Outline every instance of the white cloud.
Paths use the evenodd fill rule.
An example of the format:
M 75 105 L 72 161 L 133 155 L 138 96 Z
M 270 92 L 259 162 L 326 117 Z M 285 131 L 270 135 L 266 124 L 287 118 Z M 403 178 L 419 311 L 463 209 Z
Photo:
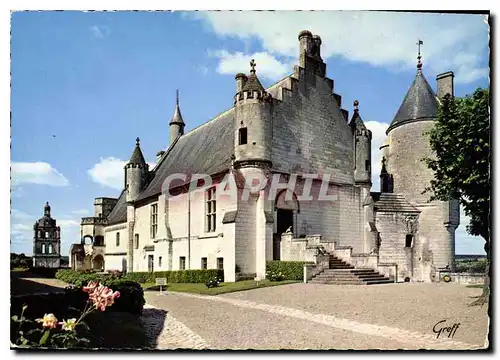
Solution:
M 34 217 L 20 210 L 15 209 L 11 209 L 11 218 L 13 219 L 26 220 L 30 219 L 34 219 Z
M 102 26 L 94 25 L 90 27 L 90 30 L 93 36 L 97 38 L 103 38 L 107 36 L 111 33 L 110 28 L 106 26 Z
M 119 190 L 123 189 L 124 185 L 124 167 L 127 162 L 113 157 L 109 157 L 105 158 L 101 158 L 99 162 L 92 167 L 88 172 L 94 182 L 98 183 L 104 186 Z
M 256 63 L 256 69 L 259 77 L 271 79 L 271 80 L 282 77 L 292 72 L 294 62 L 290 58 L 287 62 L 282 62 L 272 55 L 266 52 L 259 52 L 251 54 L 247 54 L 240 52 L 229 53 L 227 50 L 218 50 L 209 54 L 219 59 L 219 64 L 217 70 L 219 74 L 229 74 L 234 75 L 241 72 L 248 73 L 250 67 L 249 63 L 250 59 L 254 59 Z
M 372 146 L 371 153 L 372 175 L 372 191 L 380 191 L 380 176 L 382 155 L 381 154 L 380 147 L 383 143 L 386 137 L 385 133 L 389 124 L 375 121 L 366 121 L 365 125 L 372 133 Z
M 11 170 L 12 186 L 16 186 L 22 184 L 37 184 L 55 186 L 65 186 L 69 185 L 69 182 L 64 175 L 54 168 L 49 163 L 41 162 L 11 162 Z
M 119 190 L 122 190 L 124 187 L 124 167 L 128 161 L 123 160 L 113 157 L 108 157 L 106 158 L 101 158 L 99 162 L 95 164 L 92 168 L 87 171 L 93 181 L 104 186 Z M 154 168 L 155 163 L 149 162 L 148 163 L 150 169 Z
M 268 56 L 298 57 L 298 33 L 305 28 L 322 37 L 322 55 L 324 59 L 339 56 L 351 61 L 362 62 L 396 71 L 415 68 L 417 47 L 415 43 L 420 37 L 424 42 L 422 49 L 424 67 L 435 73 L 451 70 L 455 72 L 457 82 L 468 83 L 486 76 L 489 71 L 487 61 L 484 56 L 488 46 L 488 25 L 484 23 L 482 15 L 405 13 L 346 11 L 282 11 L 264 12 L 209 11 L 193 13 L 190 17 L 203 20 L 218 36 L 238 38 L 243 41 L 246 49 L 249 39 L 257 39 Z

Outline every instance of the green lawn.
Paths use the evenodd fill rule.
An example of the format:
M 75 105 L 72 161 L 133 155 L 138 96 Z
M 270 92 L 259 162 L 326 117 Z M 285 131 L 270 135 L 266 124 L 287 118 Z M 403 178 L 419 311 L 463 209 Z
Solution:
M 484 286 L 484 284 L 470 284 L 472 285 L 467 285 L 468 288 L 481 288 L 481 290 Z
M 167 285 L 166 291 L 182 292 L 202 294 L 211 295 L 215 295 L 233 292 L 280 285 L 295 283 L 299 282 L 295 280 L 289 280 L 274 282 L 267 280 L 263 280 L 257 283 L 255 280 L 244 280 L 231 283 L 221 283 L 217 288 L 208 288 L 204 283 L 172 283 Z M 159 286 L 152 283 L 142 284 L 143 289 L 147 291 L 159 291 Z M 165 291 L 165 286 L 162 286 L 162 290 Z

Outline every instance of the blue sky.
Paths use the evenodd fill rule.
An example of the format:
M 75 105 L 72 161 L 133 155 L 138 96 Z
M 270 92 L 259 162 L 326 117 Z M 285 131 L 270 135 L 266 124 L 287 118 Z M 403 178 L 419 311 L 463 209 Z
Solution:
M 352 100 L 359 99 L 361 115 L 374 134 L 373 163 L 378 163 L 378 147 L 416 72 L 417 38 L 424 40 L 422 51 L 425 76 L 434 89 L 436 74 L 450 70 L 455 72 L 456 96 L 462 96 L 489 84 L 488 50 L 488 28 L 481 15 L 410 14 L 354 12 L 175 12 L 65 12 L 13 12 L 11 26 L 11 134 L 12 188 L 11 210 L 11 251 L 30 254 L 32 247 L 32 225 L 42 215 L 45 202 L 50 201 L 53 215 L 62 227 L 63 254 L 67 255 L 70 244 L 79 241 L 79 224 L 81 216 L 93 216 L 93 198 L 101 196 L 118 197 L 123 181 L 123 163 L 131 156 L 137 135 L 147 161 L 153 163 L 157 152 L 167 146 L 169 141 L 169 121 L 175 107 L 175 89 L 180 89 L 180 105 L 188 131 L 232 106 L 236 72 L 249 72 L 249 59 L 256 58 L 257 73 L 266 87 L 292 72 L 298 56 L 298 32 L 305 28 L 322 37 L 322 55 L 327 64 L 327 75 L 334 80 L 334 91 L 342 95 L 343 107 L 352 112 Z M 457 231 L 456 253 L 483 253 L 483 240 L 466 235 L 462 216 L 462 224 Z M 374 168 L 374 181 L 378 176 L 379 167 Z

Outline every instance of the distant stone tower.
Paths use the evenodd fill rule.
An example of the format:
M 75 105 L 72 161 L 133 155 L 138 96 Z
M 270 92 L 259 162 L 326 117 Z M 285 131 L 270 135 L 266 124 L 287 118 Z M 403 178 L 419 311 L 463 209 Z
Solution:
M 453 269 L 455 250 L 455 231 L 459 223 L 459 206 L 457 201 L 453 200 L 446 202 L 428 202 L 431 194 L 422 192 L 429 186 L 434 174 L 421 159 L 432 155 L 428 139 L 425 133 L 431 129 L 437 114 L 439 99 L 447 93 L 453 94 L 453 73 L 449 72 L 438 76 L 438 91 L 436 95 L 423 75 L 421 57 L 419 50 L 416 76 L 386 133 L 388 137 L 386 143 L 381 147 L 384 158 L 383 174 L 381 174 L 381 188 L 394 193 L 403 194 L 407 200 L 421 211 L 419 218 L 418 239 L 417 241 L 421 259 L 432 258 L 433 265 L 437 268 L 448 266 Z
M 177 89 L 176 94 L 176 106 L 174 112 L 174 114 L 169 124 L 170 126 L 170 144 L 174 144 L 173 143 L 177 137 L 181 136 L 184 134 L 184 130 L 185 124 L 182 117 L 179 105 L 179 92 Z
M 134 237 L 135 215 L 135 208 L 134 203 L 140 193 L 144 188 L 147 183 L 147 179 L 149 172 L 149 167 L 145 160 L 140 147 L 140 139 L 136 138 L 136 146 L 129 161 L 125 166 L 125 185 L 127 208 L 127 227 L 128 231 L 127 248 L 127 272 L 133 272 L 133 245 Z
M 233 126 L 235 131 L 234 156 L 234 169 L 246 179 L 265 179 L 271 167 L 272 143 L 272 97 L 265 91 L 256 74 L 255 61 L 250 62 L 251 68 L 250 75 L 240 74 L 236 75 L 237 92 L 234 98 L 235 114 Z M 256 256 L 251 259 L 237 259 L 238 264 L 242 267 L 242 271 L 248 273 L 254 273 L 259 277 L 265 278 L 265 268 L 266 260 L 272 260 L 272 224 L 266 220 L 265 212 L 271 208 L 271 202 L 262 195 L 256 192 L 251 195 L 249 200 L 239 200 L 238 208 L 256 215 L 247 220 L 255 230 L 255 239 L 247 239 L 241 234 L 241 241 L 255 242 Z M 234 268 L 234 264 L 226 264 L 230 267 Z M 238 233 L 235 238 L 239 239 Z
M 44 213 L 43 217 L 36 221 L 34 225 L 33 259 L 33 267 L 43 267 L 56 268 L 60 267 L 60 227 L 56 225 L 56 220 L 51 217 L 51 209 L 49 203 L 47 202 L 44 208 Z

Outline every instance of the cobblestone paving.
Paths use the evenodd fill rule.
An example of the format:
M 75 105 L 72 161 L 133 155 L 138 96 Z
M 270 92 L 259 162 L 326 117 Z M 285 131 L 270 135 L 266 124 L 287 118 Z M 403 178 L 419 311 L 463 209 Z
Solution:
M 151 342 L 151 347 L 159 350 L 172 349 L 206 349 L 208 346 L 202 338 L 193 332 L 182 323 L 177 320 L 167 312 L 150 305 L 145 304 L 142 319 L 145 330 Z
M 458 288 L 443 287 L 439 284 L 393 284 L 391 288 L 387 286 L 341 286 L 300 284 L 259 289 L 216 296 L 174 293 L 166 295 L 146 294 L 148 303 L 167 310 L 193 331 L 205 339 L 208 348 L 223 349 L 438 349 L 475 349 L 484 347 L 488 322 L 486 307 L 466 307 L 470 296 L 478 295 L 478 289 L 469 289 L 462 285 Z M 450 327 L 457 318 L 461 324 L 453 339 L 441 336 L 438 340 L 432 330 L 433 324 L 445 318 Z M 448 297 L 455 294 L 455 300 L 444 301 L 449 307 L 431 302 Z M 442 311 L 453 306 L 454 311 Z M 394 296 L 397 292 L 405 295 Z M 430 310 L 421 306 L 431 306 Z M 379 316 L 372 316 L 376 312 Z

